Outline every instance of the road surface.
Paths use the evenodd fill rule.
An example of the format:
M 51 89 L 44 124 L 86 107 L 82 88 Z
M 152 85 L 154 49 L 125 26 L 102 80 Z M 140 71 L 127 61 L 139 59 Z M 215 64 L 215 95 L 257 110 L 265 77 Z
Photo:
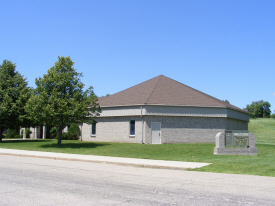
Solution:
M 264 177 L 248 175 L 239 175 L 186 171 L 182 170 L 160 169 L 136 167 L 111 164 L 57 160 L 4 155 L 0 155 L 0 205 L 75 205 L 186 205 L 275 205 L 275 177 Z

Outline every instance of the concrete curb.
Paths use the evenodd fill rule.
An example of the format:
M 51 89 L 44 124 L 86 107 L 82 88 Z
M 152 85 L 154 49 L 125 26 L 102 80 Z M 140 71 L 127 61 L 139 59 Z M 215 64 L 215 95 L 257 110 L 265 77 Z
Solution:
M 85 155 L 74 154 L 60 153 L 47 152 L 33 151 L 24 150 L 6 149 L 0 149 L 0 154 L 5 155 L 10 155 L 30 157 L 43 158 L 54 159 L 59 160 L 82 161 L 88 162 L 107 163 L 123 165 L 127 165 L 143 167 L 158 168 L 181 169 L 193 169 L 202 167 L 210 165 L 211 163 L 184 162 L 178 161 L 155 160 L 145 159 L 130 158 L 116 157 L 105 156 Z

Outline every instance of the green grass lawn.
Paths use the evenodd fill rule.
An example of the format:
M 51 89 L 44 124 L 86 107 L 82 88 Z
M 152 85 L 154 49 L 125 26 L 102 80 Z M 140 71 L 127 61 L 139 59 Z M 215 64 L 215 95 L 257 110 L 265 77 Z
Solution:
M 224 156 L 220 155 L 213 155 L 214 144 L 172 144 L 152 145 L 121 143 L 97 143 L 68 140 L 63 140 L 60 148 L 57 147 L 57 140 L 21 140 L 17 141 L 5 141 L 0 143 L 0 147 L 4 148 L 8 148 L 30 150 L 67 153 L 91 155 L 97 155 L 122 157 L 141 158 L 148 159 L 169 160 L 194 162 L 208 162 L 214 164 L 195 170 L 200 171 L 215 172 L 258 175 L 271 176 L 275 176 L 275 145 L 259 144 L 257 146 L 259 156 L 232 156 L 228 155 Z
M 249 127 L 249 131 L 255 135 L 256 143 L 267 144 L 275 144 L 275 119 L 268 119 L 259 118 L 255 119 L 250 119 L 250 121 L 248 125 Z
M 249 131 L 253 133 L 256 137 L 257 147 L 259 156 L 242 156 L 220 155 L 213 155 L 215 144 L 173 144 L 151 145 L 140 144 L 120 143 L 105 143 L 85 142 L 69 140 L 62 140 L 62 147 L 57 147 L 57 140 L 32 140 L 4 141 L 0 143 L 0 147 L 5 148 L 54 152 L 68 153 L 90 155 L 98 155 L 149 159 L 166 160 L 197 162 L 204 162 L 213 163 L 211 165 L 194 170 L 201 171 L 214 172 L 257 175 L 270 176 L 275 176 L 275 139 L 274 134 L 275 120 L 271 119 L 252 119 L 249 124 Z

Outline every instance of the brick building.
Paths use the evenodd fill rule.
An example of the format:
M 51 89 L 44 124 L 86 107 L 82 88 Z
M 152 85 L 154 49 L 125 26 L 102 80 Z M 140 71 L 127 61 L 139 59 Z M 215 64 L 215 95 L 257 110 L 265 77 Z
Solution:
M 81 124 L 82 135 L 81 140 L 86 141 L 111 142 L 145 143 L 150 144 L 177 143 L 214 143 L 216 133 L 228 130 L 248 130 L 249 114 L 243 110 L 185 85 L 162 75 L 156 77 L 132 87 L 112 95 L 98 98 L 102 111 L 100 116 L 95 118 L 96 122 L 91 125 L 85 124 Z

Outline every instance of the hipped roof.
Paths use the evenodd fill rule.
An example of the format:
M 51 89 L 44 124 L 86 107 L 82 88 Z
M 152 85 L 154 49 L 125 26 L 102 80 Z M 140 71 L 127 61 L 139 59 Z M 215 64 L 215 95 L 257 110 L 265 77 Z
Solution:
M 99 97 L 98 99 L 101 107 L 118 106 L 141 105 L 159 105 L 182 106 L 207 107 L 221 107 L 230 108 L 241 111 L 247 113 L 246 111 L 213 97 L 190 87 L 172 79 L 162 75 L 156 77 L 129 88 L 122 91 L 109 96 L 103 97 Z

